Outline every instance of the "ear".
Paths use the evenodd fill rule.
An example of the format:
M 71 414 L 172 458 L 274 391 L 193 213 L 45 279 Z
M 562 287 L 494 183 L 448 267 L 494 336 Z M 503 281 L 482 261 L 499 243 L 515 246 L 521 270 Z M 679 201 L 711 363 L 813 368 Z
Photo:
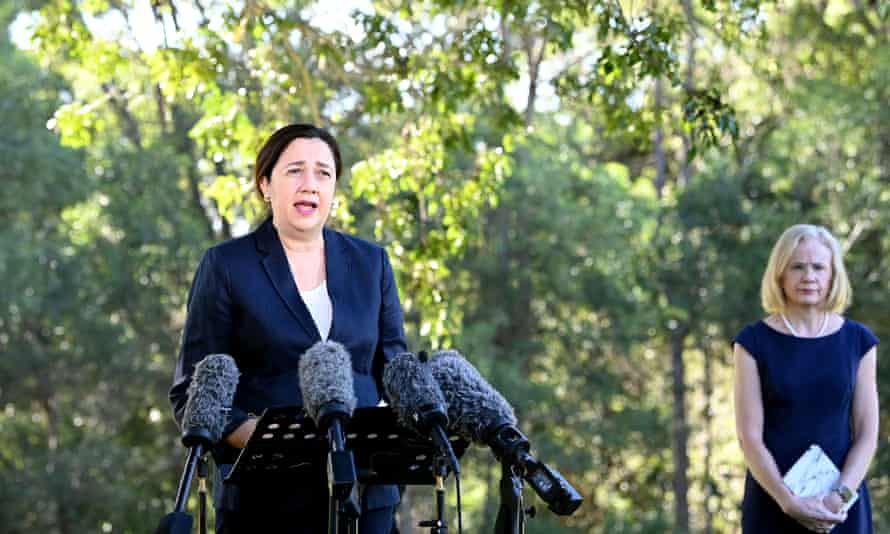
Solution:
M 270 181 L 268 177 L 265 176 L 261 177 L 259 185 L 262 193 L 264 197 L 268 197 L 269 195 Z

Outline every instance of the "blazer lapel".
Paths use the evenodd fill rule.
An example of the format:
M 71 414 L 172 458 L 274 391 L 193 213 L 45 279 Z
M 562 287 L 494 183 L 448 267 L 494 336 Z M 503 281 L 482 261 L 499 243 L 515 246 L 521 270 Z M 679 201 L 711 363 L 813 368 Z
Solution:
M 270 217 L 256 230 L 257 247 L 263 257 L 262 262 L 268 276 L 272 284 L 290 312 L 314 341 L 320 341 L 320 335 L 308 309 L 299 295 L 298 289 L 295 283 L 282 245 Z
M 347 258 L 343 250 L 343 244 L 338 233 L 325 227 L 323 231 L 325 243 L 325 265 L 328 293 L 330 297 L 332 306 L 332 324 L 328 338 L 334 340 L 343 339 L 339 335 L 339 326 L 344 323 L 343 319 L 349 316 L 347 308 L 349 299 L 342 297 L 343 291 L 348 285 L 349 281 L 348 277 L 349 269 Z

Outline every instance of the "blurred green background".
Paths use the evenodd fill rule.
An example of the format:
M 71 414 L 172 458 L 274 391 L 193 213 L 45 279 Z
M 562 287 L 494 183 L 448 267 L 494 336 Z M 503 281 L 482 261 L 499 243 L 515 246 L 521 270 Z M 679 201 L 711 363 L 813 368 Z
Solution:
M 586 498 L 580 511 L 559 519 L 541 506 L 529 533 L 737 533 L 744 466 L 733 432 L 731 338 L 745 323 L 760 319 L 759 280 L 772 242 L 786 226 L 798 222 L 825 224 L 842 240 L 855 293 L 850 315 L 890 340 L 888 263 L 890 203 L 890 7 L 885 0 L 588 0 L 466 0 L 319 2 L 264 0 L 4 0 L 0 5 L 0 184 L 0 530 L 11 533 L 150 532 L 171 506 L 185 455 L 167 400 L 191 276 L 205 247 L 249 230 L 262 216 L 249 176 L 260 141 L 284 123 L 302 121 L 328 126 L 342 142 L 349 171 L 339 182 L 339 205 L 330 224 L 386 245 L 396 269 L 412 350 L 456 346 L 513 404 L 538 456 L 561 471 Z M 488 450 L 475 449 L 464 459 L 464 531 L 492 532 L 499 471 Z M 890 532 L 890 412 L 884 402 L 880 446 L 869 475 L 877 532 Z M 412 488 L 399 515 L 404 530 L 432 513 L 432 488 Z M 888 400 L 890 369 L 879 353 L 879 388 Z

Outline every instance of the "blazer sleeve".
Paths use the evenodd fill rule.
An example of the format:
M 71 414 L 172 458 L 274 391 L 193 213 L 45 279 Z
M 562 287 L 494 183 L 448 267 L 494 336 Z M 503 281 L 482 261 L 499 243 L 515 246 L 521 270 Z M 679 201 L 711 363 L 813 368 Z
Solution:
M 396 283 L 391 265 L 385 249 L 381 248 L 382 261 L 381 292 L 381 304 L 379 322 L 379 332 L 378 343 L 374 357 L 373 373 L 381 394 L 386 395 L 382 383 L 383 370 L 391 358 L 407 350 L 404 331 L 403 316 Z
M 211 248 L 206 252 L 199 265 L 189 292 L 186 323 L 182 335 L 180 352 L 176 366 L 173 384 L 169 392 L 169 396 L 177 423 L 181 424 L 188 395 L 188 390 L 195 364 L 210 354 L 233 354 L 233 315 L 229 279 L 217 249 Z M 247 414 L 242 410 L 232 407 L 222 437 L 227 436 L 247 419 Z

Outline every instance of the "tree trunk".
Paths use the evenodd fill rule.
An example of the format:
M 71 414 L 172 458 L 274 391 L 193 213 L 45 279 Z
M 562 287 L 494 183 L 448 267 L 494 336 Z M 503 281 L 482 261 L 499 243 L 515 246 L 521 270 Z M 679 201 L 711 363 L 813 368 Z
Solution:
M 528 95 L 524 117 L 524 124 L 526 128 L 530 127 L 533 121 L 535 106 L 539 83 L 540 71 L 540 66 L 543 59 L 546 47 L 546 37 L 540 37 L 539 48 L 536 53 L 535 46 L 537 40 L 533 34 L 527 34 L 524 39 L 524 46 L 528 59 L 529 76 Z
M 681 534 L 690 532 L 690 522 L 688 500 L 688 471 L 689 463 L 687 447 L 688 435 L 688 429 L 686 409 L 686 385 L 685 378 L 684 345 L 688 332 L 688 326 L 682 326 L 673 334 L 671 352 L 672 393 L 673 403 L 672 443 L 674 466 L 674 474 L 672 484 L 675 499 L 674 504 L 675 526 L 674 532 Z
M 61 435 L 59 425 L 60 417 L 57 410 L 53 384 L 51 383 L 48 369 L 34 369 L 39 372 L 35 396 L 46 417 L 47 443 L 47 471 L 55 473 L 55 476 L 67 477 L 70 475 L 59 462 L 59 455 Z M 71 511 L 68 504 L 70 499 L 65 493 L 65 484 L 51 484 L 49 493 L 53 496 L 56 525 L 60 534 L 72 534 Z M 30 344 L 34 354 L 44 354 L 49 343 L 42 332 L 39 324 L 30 325 L 25 324 L 25 338 Z
M 711 463 L 713 452 L 713 412 L 712 408 L 713 386 L 713 356 L 708 346 L 703 349 L 704 361 L 704 392 L 705 398 L 704 417 L 705 431 L 706 435 L 703 479 L 705 484 L 704 495 L 705 534 L 713 534 L 713 515 L 710 505 L 710 499 L 712 495 L 714 486 L 712 482 Z
M 664 186 L 666 182 L 667 167 L 664 146 L 664 132 L 659 119 L 659 123 L 654 132 L 654 150 L 656 173 L 654 185 L 656 189 L 658 198 L 662 197 Z M 657 114 L 662 110 L 664 102 L 663 87 L 663 82 L 661 78 L 657 78 L 655 82 L 655 106 Z
M 695 42 L 696 38 L 695 19 L 691 0 L 683 0 L 683 6 L 687 24 L 687 37 L 688 41 L 687 48 L 686 74 L 684 82 L 684 88 L 687 93 L 694 91 L 695 87 L 694 73 L 695 65 Z M 682 181 L 682 185 L 686 185 L 690 180 L 692 173 L 691 161 L 689 157 L 692 147 L 692 138 L 691 133 L 682 137 L 683 145 L 685 151 L 682 158 L 682 166 L 680 175 Z
M 675 499 L 674 507 L 675 525 L 674 533 L 689 533 L 688 484 L 688 468 L 687 437 L 688 433 L 686 415 L 685 393 L 686 389 L 684 355 L 684 343 L 689 331 L 689 325 L 682 324 L 671 333 L 671 366 L 673 411 L 672 434 L 672 449 L 674 464 L 674 474 L 672 483 Z M 664 145 L 664 128 L 659 124 L 654 131 L 654 151 L 656 171 L 654 182 L 659 199 L 661 199 L 667 178 L 667 163 Z M 659 77 L 655 82 L 655 109 L 660 111 L 664 105 L 663 82 Z M 663 292 L 671 303 L 670 287 L 664 287 Z M 659 214 L 659 220 L 663 219 L 664 211 Z

